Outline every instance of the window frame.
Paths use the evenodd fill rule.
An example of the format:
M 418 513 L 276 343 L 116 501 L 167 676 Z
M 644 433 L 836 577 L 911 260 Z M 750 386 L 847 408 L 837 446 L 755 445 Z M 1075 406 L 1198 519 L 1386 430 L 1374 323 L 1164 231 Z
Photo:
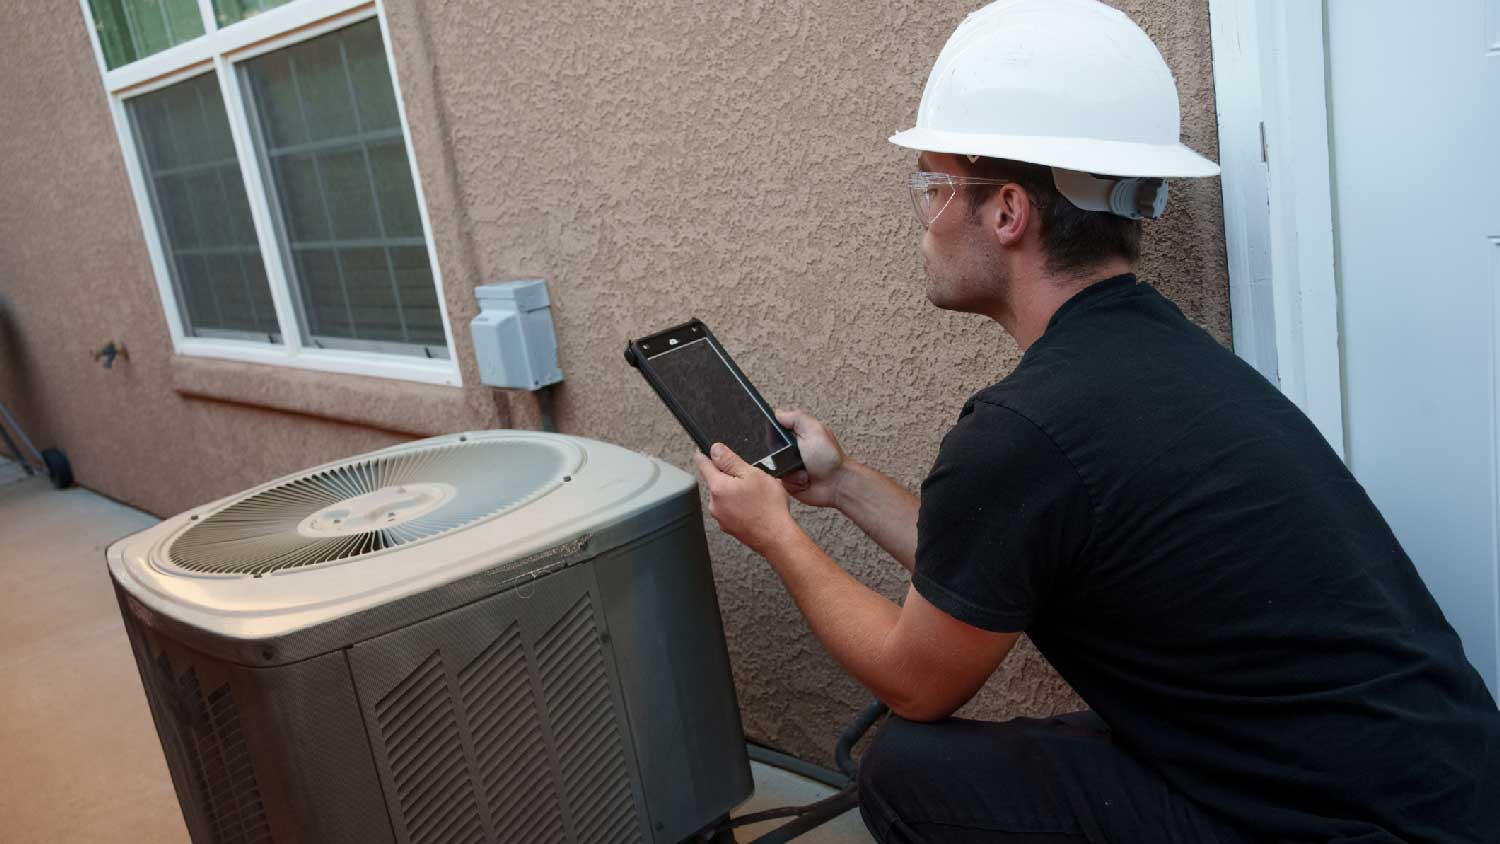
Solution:
M 112 70 L 107 67 L 89 0 L 79 1 L 104 86 L 175 354 L 456 386 L 463 384 L 422 180 L 413 151 L 411 133 L 382 0 L 295 0 L 225 27 L 218 27 L 211 0 L 196 0 L 206 26 L 204 35 Z M 267 187 L 239 65 L 243 62 L 372 18 L 378 21 L 412 179 L 448 353 L 447 359 L 347 348 L 320 348 L 305 340 L 279 237 L 278 211 L 270 205 L 272 193 Z M 163 240 L 127 107 L 127 100 L 210 72 L 216 72 L 280 331 L 280 343 L 239 339 L 188 335 L 163 246 Z

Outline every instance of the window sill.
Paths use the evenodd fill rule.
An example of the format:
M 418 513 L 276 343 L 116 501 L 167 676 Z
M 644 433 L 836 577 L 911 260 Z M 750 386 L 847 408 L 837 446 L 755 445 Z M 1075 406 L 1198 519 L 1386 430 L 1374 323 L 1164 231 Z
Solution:
M 181 395 L 253 406 L 332 420 L 404 434 L 427 436 L 460 431 L 505 427 L 508 423 L 504 402 L 498 402 L 485 390 L 468 390 L 463 388 L 190 356 L 174 355 L 171 364 L 172 388 Z

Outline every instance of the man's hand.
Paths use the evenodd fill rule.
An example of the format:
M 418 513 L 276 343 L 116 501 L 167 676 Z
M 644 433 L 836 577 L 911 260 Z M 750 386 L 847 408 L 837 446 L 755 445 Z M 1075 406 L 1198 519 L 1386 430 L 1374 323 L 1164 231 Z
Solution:
M 788 495 L 781 482 L 741 459 L 721 443 L 711 447 L 712 460 L 695 453 L 693 460 L 710 497 L 709 511 L 722 529 L 767 559 L 784 583 L 821 643 L 842 666 L 904 718 L 927 721 L 946 717 L 969 699 L 1002 660 L 1019 634 L 986 632 L 952 618 L 910 589 L 904 609 L 860 583 L 810 540 L 790 514 Z M 914 547 L 916 500 L 888 479 L 873 485 L 875 506 L 860 506 L 867 519 L 890 526 L 899 521 L 907 526 L 894 532 L 911 535 L 906 544 Z M 835 440 L 809 416 L 778 413 L 784 424 L 800 421 L 799 442 L 804 429 L 823 433 L 824 458 L 843 459 Z M 861 476 L 867 484 L 872 475 L 851 461 L 856 470 L 850 498 L 856 502 L 871 496 L 858 490 Z M 835 462 L 813 457 L 813 473 Z
M 790 474 L 781 480 L 786 490 L 804 504 L 820 507 L 838 506 L 838 487 L 848 458 L 834 435 L 820 422 L 801 410 L 777 410 L 776 417 L 781 424 L 793 430 L 805 468 Z
M 763 556 L 767 556 L 780 544 L 802 531 L 790 513 L 787 493 L 781 482 L 757 468 L 746 463 L 726 446 L 716 443 L 711 448 L 712 460 L 696 452 L 692 458 L 710 498 L 709 511 L 722 530 Z

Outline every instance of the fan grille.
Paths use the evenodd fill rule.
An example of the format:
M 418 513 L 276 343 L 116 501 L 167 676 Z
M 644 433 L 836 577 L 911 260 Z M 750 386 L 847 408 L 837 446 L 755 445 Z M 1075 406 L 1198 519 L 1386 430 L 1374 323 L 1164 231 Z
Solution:
M 504 513 L 555 488 L 562 481 L 567 457 L 559 448 L 536 440 L 451 442 L 397 452 L 353 458 L 339 465 L 292 477 L 231 504 L 198 521 L 171 544 L 167 556 L 172 564 L 192 573 L 260 576 L 272 572 L 356 559 L 401 546 L 432 539 Z M 405 486 L 451 488 L 452 492 L 439 505 L 418 507 L 409 519 L 393 507 L 389 520 L 373 519 L 380 526 L 328 536 L 309 532 L 304 525 L 314 516 L 337 517 L 351 501 L 398 500 Z

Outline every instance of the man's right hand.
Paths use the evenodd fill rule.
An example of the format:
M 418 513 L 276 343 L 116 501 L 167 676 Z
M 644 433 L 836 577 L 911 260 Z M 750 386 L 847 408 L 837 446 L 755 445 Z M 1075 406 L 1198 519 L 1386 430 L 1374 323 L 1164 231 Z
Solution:
M 804 504 L 820 507 L 830 507 L 838 505 L 838 484 L 846 465 L 847 457 L 834 435 L 825 425 L 801 410 L 777 410 L 776 415 L 778 422 L 794 431 L 804 468 L 788 475 L 782 479 L 787 492 Z

